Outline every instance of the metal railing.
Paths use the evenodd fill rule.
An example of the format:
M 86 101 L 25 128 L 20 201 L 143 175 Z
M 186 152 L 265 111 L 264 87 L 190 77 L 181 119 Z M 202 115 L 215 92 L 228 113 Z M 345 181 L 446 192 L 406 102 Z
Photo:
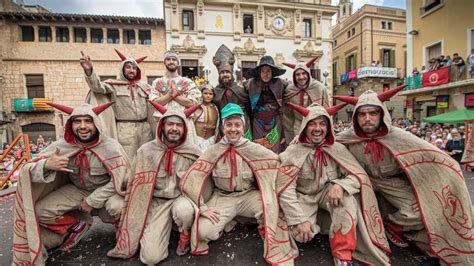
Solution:
M 25 163 L 31 159 L 31 153 L 29 143 L 29 136 L 26 134 L 19 134 L 13 141 L 10 145 L 3 153 L 0 157 L 0 161 L 3 161 L 5 158 L 16 144 L 18 144 L 21 139 L 23 139 L 23 143 L 25 144 L 25 151 L 20 158 L 15 161 L 12 169 L 6 176 L 3 180 L 0 181 L 0 188 L 2 188 L 10 179 L 13 174 L 19 169 L 21 165 Z

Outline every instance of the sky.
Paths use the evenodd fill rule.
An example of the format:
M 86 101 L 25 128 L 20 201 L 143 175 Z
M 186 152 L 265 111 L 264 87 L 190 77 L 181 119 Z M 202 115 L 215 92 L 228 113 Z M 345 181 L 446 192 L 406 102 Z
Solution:
M 48 9 L 53 12 L 62 13 L 92 14 L 103 15 L 112 15 L 163 18 L 163 0 L 14 0 L 14 1 L 19 2 L 23 1 L 24 5 L 40 5 Z M 354 12 L 365 4 L 370 4 L 391 7 L 401 8 L 405 9 L 406 0 L 353 0 Z M 332 0 L 332 5 L 336 5 L 340 0 Z

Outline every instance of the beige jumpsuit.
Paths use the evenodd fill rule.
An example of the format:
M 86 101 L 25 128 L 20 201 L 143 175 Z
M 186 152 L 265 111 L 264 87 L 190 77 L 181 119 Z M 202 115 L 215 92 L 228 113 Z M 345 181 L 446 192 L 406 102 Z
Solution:
M 75 173 L 67 173 L 70 183 L 63 186 L 53 191 L 36 203 L 35 208 L 39 223 L 43 226 L 60 234 L 64 234 L 69 227 L 76 221 L 64 216 L 69 211 L 77 210 L 83 199 L 86 199 L 87 204 L 95 209 L 101 209 L 105 207 L 106 213 L 114 219 L 102 216 L 103 210 L 99 211 L 99 214 L 104 221 L 116 220 L 120 218 L 123 200 L 123 197 L 115 193 L 114 183 L 107 171 L 103 166 L 99 159 L 91 151 L 86 151 L 86 155 L 90 165 L 90 171 L 83 171 L 83 178 L 80 177 L 78 168 L 74 164 L 74 157 L 69 161 L 68 168 L 74 169 Z M 47 159 L 41 159 L 35 164 L 31 173 L 33 183 L 48 183 L 55 179 L 56 171 L 44 170 L 44 165 Z
M 111 94 L 111 101 L 116 102 L 112 106 L 114 110 L 117 127 L 118 142 L 122 145 L 124 149 L 131 161 L 133 160 L 139 147 L 152 139 L 152 134 L 150 125 L 147 120 L 148 114 L 147 112 L 148 96 L 143 90 L 138 87 L 139 84 L 142 88 L 150 85 L 139 81 L 133 89 L 129 90 L 128 85 L 123 85 L 109 84 L 105 82 L 101 82 L 95 71 L 90 76 L 86 76 L 87 83 L 92 91 L 103 94 Z
M 233 220 L 236 216 L 240 216 L 250 218 L 256 218 L 259 226 L 264 226 L 262 204 L 257 184 L 250 168 L 246 162 L 237 153 L 235 159 L 237 171 L 232 174 L 230 165 L 231 160 L 227 155 L 220 158 L 212 172 L 212 179 L 215 185 L 214 191 L 209 201 L 205 204 L 201 203 L 200 210 L 201 214 L 209 208 L 217 209 L 219 213 L 219 223 L 213 224 L 209 219 L 202 216 L 199 219 L 198 236 L 201 241 L 208 242 L 212 240 L 217 240 L 220 236 L 226 224 Z
M 313 226 L 314 230 L 313 236 L 319 233 L 321 229 L 320 224 L 327 221 L 317 221 L 317 216 L 319 208 L 329 212 L 331 219 L 329 235 L 332 252 L 333 256 L 342 259 L 350 260 L 355 249 L 355 243 L 356 233 L 355 228 L 357 224 L 357 203 L 353 195 L 359 192 L 360 187 L 359 182 L 355 176 L 349 175 L 344 171 L 342 171 L 332 159 L 326 156 L 327 165 L 323 166 L 320 177 L 320 167 L 311 167 L 316 164 L 313 153 L 310 153 L 307 157 L 298 176 L 280 195 L 280 205 L 287 219 L 288 225 L 292 227 L 290 232 L 296 241 L 301 242 L 302 240 L 298 234 L 296 226 L 307 221 Z M 327 198 L 327 194 L 332 184 L 338 184 L 343 188 L 344 192 L 341 206 L 333 208 L 329 204 Z M 340 240 L 341 235 L 334 232 L 340 232 L 344 235 L 344 239 Z M 336 242 L 331 240 L 336 238 Z M 348 243 L 340 245 L 345 242 Z
M 180 178 L 184 175 L 186 171 L 194 161 L 176 154 L 173 154 L 173 176 L 170 177 L 165 169 L 165 160 L 160 164 L 155 183 L 152 200 L 143 234 L 140 243 L 140 260 L 145 264 L 156 264 L 168 257 L 168 248 L 173 220 L 176 224 L 180 232 L 183 230 L 189 232 L 194 220 L 194 210 L 193 206 L 189 200 L 182 196 L 179 187 Z

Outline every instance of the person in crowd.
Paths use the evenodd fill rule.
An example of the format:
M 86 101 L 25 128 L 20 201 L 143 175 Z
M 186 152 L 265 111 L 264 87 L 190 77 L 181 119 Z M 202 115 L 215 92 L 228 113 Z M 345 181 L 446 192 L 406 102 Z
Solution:
M 105 123 L 104 134 L 117 140 L 122 145 L 131 161 L 133 159 L 137 150 L 141 145 L 151 140 L 152 136 L 151 128 L 148 119 L 148 108 L 147 99 L 150 92 L 150 85 L 141 80 L 142 74 L 139 65 L 147 56 L 135 59 L 126 56 L 116 49 L 115 50 L 121 60 L 118 79 L 112 79 L 101 81 L 93 66 L 90 56 L 85 55 L 81 52 L 80 64 L 84 71 L 87 84 L 91 90 L 85 100 L 93 105 L 102 104 L 108 102 L 116 102 L 114 106 L 102 114 Z
M 474 49 L 471 49 L 471 53 L 467 56 L 467 59 L 466 59 L 469 66 L 469 70 L 470 78 L 474 78 Z
M 278 168 L 278 156 L 270 150 L 243 137 L 245 120 L 243 110 L 237 104 L 229 103 L 221 111 L 224 136 L 218 143 L 211 146 L 203 154 L 191 167 L 184 176 L 180 186 L 184 195 L 193 201 L 197 214 L 192 234 L 191 249 L 193 254 L 203 255 L 209 253 L 209 242 L 218 239 L 222 234 L 226 225 L 238 216 L 254 220 L 258 223 L 258 231 L 264 242 L 264 256 L 267 263 L 275 264 L 292 261 L 297 254 L 297 248 L 294 242 L 289 241 L 288 229 L 285 220 L 278 215 L 279 211 L 277 198 L 275 192 L 275 180 Z
M 350 151 L 368 173 L 374 189 L 393 206 L 395 211 L 387 214 L 384 219 L 384 223 L 388 238 L 392 243 L 400 247 L 408 247 L 408 241 L 412 241 L 429 256 L 447 264 L 458 263 L 472 266 L 473 262 L 474 239 L 466 236 L 470 234 L 472 227 L 472 205 L 467 187 L 461 170 L 458 163 L 447 154 L 430 144 L 404 131 L 390 125 L 391 117 L 385 102 L 406 86 L 406 85 L 378 94 L 371 90 L 365 92 L 358 97 L 344 96 L 334 96 L 335 98 L 354 105 L 353 128 L 339 134 L 336 139 L 347 146 Z
M 194 113 L 193 119 L 198 139 L 198 145 L 202 151 L 206 150 L 208 146 L 216 143 L 218 137 L 219 131 L 219 110 L 213 102 L 215 95 L 214 89 L 209 83 L 203 86 L 201 91 L 202 95 L 202 102 L 199 109 Z
M 465 70 L 465 62 L 461 56 L 460 57 L 458 53 L 454 53 L 453 56 L 453 64 L 456 68 L 457 71 L 456 80 L 461 80 L 463 77 Z
M 463 156 L 464 150 L 465 149 L 464 140 L 461 135 L 459 131 L 456 129 L 452 129 L 451 131 L 452 139 L 447 141 L 447 143 L 445 147 L 446 152 L 453 157 L 456 161 L 460 163 Z
M 329 243 L 334 261 L 334 265 L 351 265 L 353 258 L 365 264 L 372 265 L 381 265 L 390 264 L 390 260 L 387 255 L 390 249 L 383 229 L 374 231 L 366 226 L 372 223 L 367 223 L 371 218 L 367 214 L 372 212 L 372 216 L 381 217 L 378 208 L 377 200 L 371 186 L 365 186 L 361 184 L 370 184 L 369 178 L 361 166 L 344 145 L 335 142 L 331 116 L 347 104 L 341 104 L 327 109 L 315 103 L 306 108 L 295 104 L 289 103 L 303 118 L 300 130 L 297 135 L 297 143 L 290 144 L 286 151 L 279 155 L 281 162 L 276 183 L 276 190 L 279 197 L 280 206 L 290 227 L 290 236 L 298 242 L 305 243 L 313 239 L 315 235 L 321 232 L 325 234 L 329 233 Z M 326 223 L 330 228 L 323 228 Z
M 220 110 L 229 103 L 234 103 L 240 106 L 244 112 L 245 124 L 245 128 L 244 137 L 252 141 L 252 133 L 250 127 L 250 119 L 248 114 L 250 113 L 250 102 L 248 93 L 241 84 L 236 83 L 233 74 L 235 59 L 234 55 L 228 47 L 223 44 L 217 50 L 213 58 L 213 63 L 216 67 L 219 75 L 218 84 L 214 89 L 215 95 L 213 102 L 218 108 Z
M 70 115 L 65 124 L 64 137 L 50 145 L 34 159 L 28 162 L 21 168 L 15 205 L 13 251 L 13 264 L 26 265 L 35 264 L 44 265 L 47 257 L 47 251 L 56 248 L 63 251 L 69 250 L 76 245 L 89 229 L 92 223 L 92 215 L 97 215 L 105 222 L 116 223 L 120 217 L 125 194 L 130 165 L 125 151 L 117 141 L 104 134 L 104 123 L 99 114 L 113 103 L 108 103 L 94 107 L 86 103 L 74 108 L 51 102 L 48 104 Z
M 278 77 L 287 71 L 275 65 L 274 59 L 270 56 L 263 56 L 256 67 L 250 71 L 253 77 L 247 82 L 245 87 L 249 94 L 251 113 L 251 126 L 253 141 L 269 149 L 278 154 L 286 148 L 287 144 L 285 136 L 281 111 L 285 89 L 288 85 L 286 81 Z
M 119 228 L 117 242 L 114 248 L 106 254 L 111 257 L 124 258 L 130 258 L 140 249 L 140 262 L 149 265 L 157 264 L 168 257 L 168 249 L 173 221 L 177 225 L 180 235 L 176 252 L 179 257 L 189 253 L 190 235 L 190 229 L 194 219 L 194 209 L 189 200 L 182 196 L 179 185 L 186 170 L 193 164 L 200 154 L 200 149 L 194 144 L 187 141 L 188 133 L 186 121 L 200 105 L 196 105 L 183 111 L 179 109 L 168 109 L 161 105 L 150 100 L 151 103 L 161 115 L 156 128 L 156 138 L 140 147 L 137 153 L 134 165 L 134 176 L 130 183 L 125 202 L 126 210 L 123 214 Z

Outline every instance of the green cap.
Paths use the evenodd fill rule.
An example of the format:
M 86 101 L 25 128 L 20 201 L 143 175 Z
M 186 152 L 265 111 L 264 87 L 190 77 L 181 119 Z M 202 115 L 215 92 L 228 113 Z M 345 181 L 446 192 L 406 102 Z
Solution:
M 239 105 L 232 103 L 230 103 L 223 107 L 223 108 L 221 111 L 222 118 L 223 120 L 231 116 L 236 115 L 240 116 L 244 116 L 244 114 L 242 109 Z

